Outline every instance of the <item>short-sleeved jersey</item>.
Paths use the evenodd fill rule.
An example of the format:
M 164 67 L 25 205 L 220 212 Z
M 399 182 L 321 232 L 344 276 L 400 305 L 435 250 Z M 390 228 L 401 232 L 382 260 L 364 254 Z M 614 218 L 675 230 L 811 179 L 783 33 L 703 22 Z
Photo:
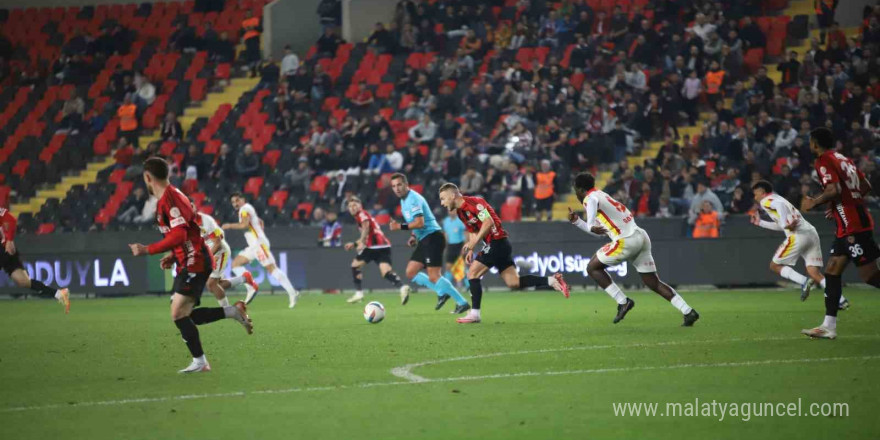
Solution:
M 246 221 L 248 226 L 244 234 L 247 242 L 249 246 L 269 246 L 269 242 L 267 237 L 264 232 L 262 223 L 254 208 L 250 203 L 245 203 L 239 210 L 239 222 Z
M 494 221 L 494 225 L 484 239 L 487 244 L 497 240 L 503 239 L 508 237 L 507 233 L 504 229 L 501 220 L 490 205 L 484 199 L 477 197 L 463 196 L 464 202 L 456 210 L 459 218 L 464 224 L 468 231 L 472 233 L 478 233 L 482 227 L 484 222 L 490 218 Z
M 221 228 L 213 217 L 204 213 L 197 213 L 196 219 L 200 229 L 202 237 L 209 249 L 212 249 L 218 239 L 222 244 L 225 238 L 223 229 Z
M 412 222 L 416 217 L 421 216 L 424 218 L 424 226 L 417 229 L 411 229 L 418 241 L 433 233 L 441 230 L 440 226 L 435 217 L 427 202 L 422 195 L 411 189 L 406 196 L 401 199 L 401 212 L 406 223 Z
M 451 245 L 460 244 L 465 241 L 465 227 L 461 220 L 456 216 L 448 216 L 443 221 L 443 230 L 446 235 L 447 243 Z
M 863 188 L 861 182 L 865 179 L 864 175 L 849 158 L 832 151 L 827 151 L 815 161 L 815 168 L 822 188 L 835 184 L 839 186 L 839 196 L 831 202 L 831 211 L 837 225 L 837 237 L 842 237 L 865 231 L 872 231 L 874 227 L 873 219 L 865 205 L 865 197 L 869 188 Z
M 211 269 L 211 262 L 213 258 L 209 251 L 205 246 L 201 235 L 201 231 L 196 219 L 196 215 L 188 198 L 174 186 L 168 186 L 157 204 L 157 220 L 160 232 L 166 235 L 176 228 L 183 228 L 187 234 L 184 242 L 172 249 L 178 267 L 184 267 L 191 273 L 198 273 Z
M 792 235 L 797 232 L 810 232 L 816 230 L 801 214 L 791 203 L 781 196 L 775 193 L 769 193 L 760 201 L 759 205 L 764 212 L 782 229 L 786 236 Z M 796 220 L 798 220 L 798 226 L 793 230 L 786 229 L 786 226 Z
M 17 220 L 13 214 L 8 209 L 0 207 L 0 244 L 4 245 L 9 240 L 14 240 L 17 224 Z
M 607 230 L 606 234 L 612 241 L 622 237 L 628 237 L 636 231 L 637 226 L 631 213 L 627 207 L 614 199 L 606 193 L 600 190 L 594 189 L 589 191 L 583 201 L 583 205 L 586 213 L 588 226 L 592 227 L 597 225 L 601 226 Z
M 381 227 L 371 215 L 362 209 L 355 217 L 356 222 L 359 230 L 363 229 L 362 223 L 368 222 L 368 232 L 366 238 L 365 246 L 372 249 L 377 248 L 386 248 L 391 246 L 391 242 L 384 234 Z

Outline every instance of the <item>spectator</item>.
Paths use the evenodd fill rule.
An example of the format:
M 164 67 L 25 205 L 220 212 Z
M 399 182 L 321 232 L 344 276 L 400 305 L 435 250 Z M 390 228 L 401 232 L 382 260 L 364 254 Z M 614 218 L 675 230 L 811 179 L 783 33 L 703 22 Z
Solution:
M 160 125 L 160 139 L 165 141 L 180 142 L 183 137 L 184 133 L 181 125 L 177 118 L 176 114 L 173 112 L 168 112 Z
M 548 159 L 541 162 L 541 171 L 535 174 L 535 185 L 534 196 L 536 203 L 536 220 L 540 222 L 545 216 L 547 221 L 552 220 L 553 204 L 555 200 L 555 193 L 556 173 L 551 168 L 551 163 Z
M 257 68 L 262 58 L 260 46 L 260 36 L 262 31 L 262 27 L 260 22 L 260 18 L 254 16 L 252 10 L 248 9 L 245 12 L 245 19 L 242 21 L 241 26 L 243 33 L 242 42 L 245 46 L 245 51 L 244 58 L 247 64 L 251 69 L 251 77 L 256 77 L 257 73 Z
M 708 201 L 705 201 L 701 203 L 701 208 L 694 223 L 693 238 L 701 239 L 702 238 L 719 238 L 720 223 L 721 224 L 718 211 L 716 211 L 712 203 Z
M 393 38 L 390 32 L 387 30 L 382 22 L 377 22 L 375 25 L 374 30 L 367 39 L 367 44 L 371 46 L 378 53 L 382 54 L 394 51 L 395 46 Z
M 318 240 L 319 247 L 342 247 L 342 237 L 343 229 L 337 218 L 336 210 L 328 209 L 324 216 L 324 220 L 321 224 L 321 234 Z
M 309 162 L 307 158 L 301 157 L 298 161 L 297 167 L 287 171 L 284 175 L 285 180 L 291 193 L 301 197 L 307 194 L 310 185 L 312 172 L 309 168 Z
M 85 102 L 77 95 L 76 91 L 73 91 L 69 99 L 65 101 L 62 111 L 62 119 L 59 125 L 59 132 L 69 132 L 72 134 L 77 134 L 82 125 L 85 108 Z
M 317 53 L 317 58 L 334 58 L 339 45 L 344 44 L 344 41 L 336 33 L 336 29 L 333 27 L 325 27 L 323 35 L 316 41 Z
M 777 70 L 782 73 L 780 87 L 785 88 L 800 85 L 800 80 L 799 75 L 801 71 L 801 63 L 797 61 L 798 55 L 796 51 L 790 51 L 788 60 L 786 60 L 778 65 Z
M 236 158 L 235 165 L 235 170 L 238 176 L 245 179 L 257 176 L 259 173 L 260 162 L 258 157 L 254 152 L 251 144 L 247 144 L 245 147 L 243 152 Z
M 124 99 L 123 104 L 117 109 L 117 116 L 119 119 L 119 132 L 120 136 L 126 137 L 129 142 L 137 147 L 138 133 L 138 128 L 137 109 L 129 94 Z
M 282 59 L 280 71 L 281 76 L 289 82 L 299 69 L 300 63 L 299 57 L 294 53 L 290 45 L 286 45 L 284 49 L 284 56 Z
M 184 157 L 181 164 L 181 169 L 188 170 L 194 168 L 197 179 L 206 177 L 208 173 L 207 164 L 205 161 L 205 156 L 201 153 L 196 145 L 192 144 L 187 148 L 187 152 Z
M 703 209 L 704 202 L 709 202 L 715 213 L 719 213 L 723 212 L 723 206 L 720 200 L 709 187 L 706 181 L 701 180 L 697 184 L 697 191 L 690 203 L 691 203 L 689 212 L 688 223 L 693 224 L 696 222 Z M 723 216 L 719 215 L 719 220 L 723 220 Z
M 366 88 L 366 83 L 360 83 L 358 86 L 358 92 L 354 99 L 350 102 L 359 110 L 359 114 L 364 114 L 372 105 L 374 101 L 374 97 L 372 92 Z
M 151 105 L 152 105 L 156 97 L 156 93 L 155 86 L 150 82 L 148 78 L 139 73 L 134 76 L 134 85 L 136 92 L 133 100 L 139 111 L 142 111 Z
M 141 216 L 148 201 L 151 197 L 147 193 L 142 186 L 136 186 L 132 192 L 132 196 L 126 202 L 126 204 L 119 209 L 120 215 L 119 213 L 116 219 L 122 223 L 132 223 L 136 217 Z
M 433 122 L 431 120 L 429 115 L 425 115 L 418 124 L 410 128 L 408 132 L 410 139 L 418 143 L 430 143 L 435 137 L 437 129 L 437 125 Z
M 483 175 L 478 172 L 476 168 L 472 167 L 468 167 L 464 175 L 461 176 L 461 192 L 465 194 L 476 196 L 482 196 L 485 182 Z
M 391 172 L 397 172 L 401 170 L 404 162 L 404 158 L 402 154 L 395 148 L 393 144 L 389 144 L 386 149 L 385 159 L 387 162 Z
M 726 72 L 722 70 L 718 61 L 712 61 L 709 70 L 706 74 L 705 80 L 706 84 L 706 95 L 709 102 L 710 106 L 714 107 L 717 101 L 723 100 L 723 90 L 725 83 Z
M 209 173 L 210 178 L 216 180 L 221 180 L 234 178 L 236 174 L 235 165 L 229 145 L 225 143 L 221 145 L 219 152 L 215 157 Z
M 132 161 L 135 153 L 134 149 L 125 137 L 120 137 L 114 157 L 115 161 L 115 169 L 126 169 L 132 165 Z

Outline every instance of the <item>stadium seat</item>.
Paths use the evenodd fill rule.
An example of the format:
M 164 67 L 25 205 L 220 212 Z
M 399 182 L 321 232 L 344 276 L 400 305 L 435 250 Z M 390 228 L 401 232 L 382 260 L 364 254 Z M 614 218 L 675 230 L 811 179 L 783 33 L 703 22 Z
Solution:
M 292 218 L 296 220 L 305 220 L 309 219 L 314 208 L 314 205 L 310 202 L 302 202 L 297 205 L 295 210 L 293 211 Z
M 255 198 L 259 197 L 261 187 L 264 179 L 261 177 L 250 177 L 246 182 L 243 192 L 251 195 Z
M 379 225 L 385 225 L 389 224 L 391 220 L 391 216 L 386 213 L 377 214 L 374 218 Z
M 328 176 L 323 175 L 319 175 L 314 177 L 310 185 L 309 191 L 313 193 L 318 193 L 319 197 L 323 197 L 329 184 L 330 180 Z
M 519 197 L 509 197 L 505 203 L 501 206 L 501 220 L 504 222 L 511 222 L 520 221 L 522 217 L 522 199 Z
M 53 223 L 42 223 L 37 230 L 36 234 L 39 235 L 45 235 L 53 233 L 55 230 L 55 224 Z
M 282 210 L 286 203 L 288 199 L 289 193 L 287 190 L 279 190 L 274 192 L 270 198 L 267 205 L 276 207 L 277 210 Z
M 276 168 L 282 154 L 281 150 L 271 150 L 264 153 L 262 163 L 268 166 L 273 169 Z

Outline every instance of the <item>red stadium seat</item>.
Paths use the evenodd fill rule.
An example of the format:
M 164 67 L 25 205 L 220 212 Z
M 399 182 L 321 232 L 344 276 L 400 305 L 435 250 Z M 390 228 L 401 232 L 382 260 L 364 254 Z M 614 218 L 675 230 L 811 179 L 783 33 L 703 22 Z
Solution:
M 522 199 L 518 197 L 509 197 L 507 201 L 502 205 L 501 210 L 501 220 L 509 222 L 520 221 L 522 217 Z
M 318 193 L 322 198 L 326 190 L 330 180 L 328 176 L 323 175 L 319 175 L 314 177 L 311 183 L 309 188 L 310 192 Z
M 259 197 L 260 192 L 263 182 L 263 177 L 252 177 L 247 180 L 243 192 L 247 194 L 251 194 L 255 198 Z
M 273 169 L 277 168 L 277 164 L 282 154 L 281 150 L 272 150 L 265 152 L 262 162 Z
M 315 206 L 310 202 L 300 202 L 297 206 L 292 215 L 292 218 L 296 220 L 306 220 L 310 217 L 313 210 Z
M 288 199 L 289 192 L 285 190 L 279 190 L 274 192 L 268 201 L 268 205 L 276 207 L 278 210 L 282 210 L 284 206 Z

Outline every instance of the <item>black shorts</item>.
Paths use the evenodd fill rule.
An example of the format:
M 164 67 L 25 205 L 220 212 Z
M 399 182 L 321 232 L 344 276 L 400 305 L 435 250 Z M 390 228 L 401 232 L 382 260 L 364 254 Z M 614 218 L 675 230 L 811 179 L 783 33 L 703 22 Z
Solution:
M 419 241 L 409 261 L 415 261 L 423 264 L 428 267 L 442 267 L 443 263 L 443 254 L 446 247 L 445 237 L 441 231 L 437 231 L 428 235 Z
M 488 245 L 484 246 L 483 250 L 480 251 L 475 260 L 490 268 L 496 267 L 499 273 L 514 265 L 512 254 L 512 247 L 507 237 L 499 240 L 494 240 Z
M 20 258 L 20 253 L 16 251 L 16 253 L 12 255 L 7 254 L 5 250 L 0 246 L 0 268 L 7 273 L 7 275 L 11 276 L 13 272 L 19 269 L 25 270 Z
M 355 260 L 367 263 L 376 262 L 377 264 L 384 263 L 391 264 L 391 247 L 386 247 L 384 248 L 366 248 L 359 254 L 355 258 Z
M 536 199 L 536 209 L 539 211 L 552 211 L 554 202 L 554 197 L 549 197 L 545 199 Z
M 445 257 L 445 261 L 450 264 L 455 264 L 455 263 L 461 255 L 461 253 L 464 243 L 449 244 L 447 245 Z
M 195 306 L 199 306 L 201 297 L 211 272 L 210 266 L 207 270 L 199 273 L 191 273 L 184 269 L 179 272 L 173 281 L 172 294 L 177 293 L 195 299 Z
M 845 256 L 857 266 L 861 266 L 872 263 L 880 257 L 880 249 L 874 240 L 872 231 L 866 231 L 843 237 L 835 238 L 830 253 L 832 257 L 837 256 Z

